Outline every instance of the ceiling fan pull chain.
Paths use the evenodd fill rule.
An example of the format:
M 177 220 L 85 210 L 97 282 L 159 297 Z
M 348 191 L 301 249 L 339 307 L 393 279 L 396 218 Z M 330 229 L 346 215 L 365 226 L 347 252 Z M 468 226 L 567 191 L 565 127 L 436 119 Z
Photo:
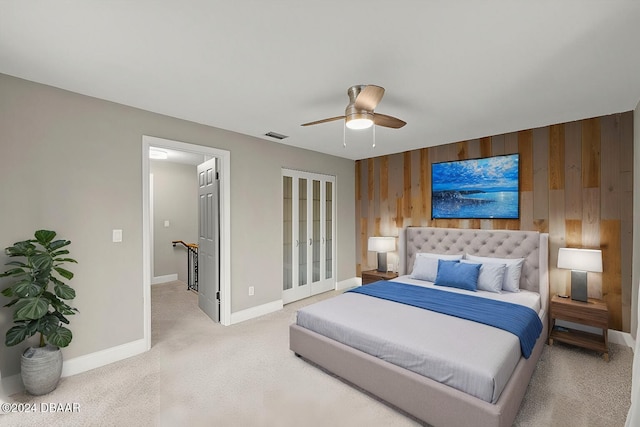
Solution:
M 375 148 L 376 146 L 376 142 L 375 138 L 376 132 L 375 134 L 375 129 L 376 125 L 372 126 L 373 138 L 373 143 L 372 148 Z
M 343 147 L 346 148 L 346 124 L 347 123 L 343 124 Z

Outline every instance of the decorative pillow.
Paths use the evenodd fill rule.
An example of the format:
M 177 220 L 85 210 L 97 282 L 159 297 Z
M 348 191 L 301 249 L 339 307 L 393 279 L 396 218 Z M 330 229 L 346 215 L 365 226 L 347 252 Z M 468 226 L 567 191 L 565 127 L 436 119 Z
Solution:
M 436 277 L 438 269 L 438 259 L 429 257 L 416 257 L 413 270 L 410 276 L 410 278 L 419 280 L 423 280 L 431 282 L 435 282 Z
M 468 254 L 465 254 L 465 259 L 483 264 L 489 263 L 498 264 L 506 264 L 502 287 L 502 290 L 510 292 L 519 292 L 519 287 L 522 268 L 524 262 L 524 258 L 497 258 L 476 256 Z
M 460 261 L 454 260 L 450 261 L 446 260 L 438 260 L 438 270 L 435 285 L 451 287 L 472 291 L 476 291 L 477 287 L 478 278 L 480 270 L 480 264 L 461 263 Z
M 460 260 L 463 258 L 463 254 L 450 255 L 433 253 L 417 253 L 414 262 L 413 270 L 410 276 L 411 279 L 423 280 L 431 282 L 435 282 L 438 269 L 438 259 L 453 260 Z
M 506 264 L 490 263 L 481 264 L 478 278 L 477 289 L 497 293 L 501 293 L 506 268 Z M 473 264 L 477 264 L 477 262 L 466 260 L 461 260 L 462 263 Z

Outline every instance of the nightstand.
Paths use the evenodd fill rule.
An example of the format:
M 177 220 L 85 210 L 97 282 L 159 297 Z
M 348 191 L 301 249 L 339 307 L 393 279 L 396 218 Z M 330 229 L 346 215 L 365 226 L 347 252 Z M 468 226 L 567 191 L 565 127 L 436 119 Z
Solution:
M 398 277 L 398 274 L 393 272 L 380 272 L 376 270 L 370 270 L 366 271 L 362 271 L 361 275 L 362 279 L 362 285 L 370 284 L 378 281 L 385 280 L 390 280 Z
M 568 298 L 561 298 L 556 295 L 551 299 L 550 310 L 550 323 L 549 345 L 553 345 L 554 340 L 605 353 L 603 356 L 605 361 L 609 361 L 608 346 L 608 320 L 609 316 L 607 306 L 605 301 L 589 298 L 587 302 L 575 301 Z M 595 334 L 562 327 L 555 328 L 556 319 L 575 323 L 602 329 L 602 335 Z

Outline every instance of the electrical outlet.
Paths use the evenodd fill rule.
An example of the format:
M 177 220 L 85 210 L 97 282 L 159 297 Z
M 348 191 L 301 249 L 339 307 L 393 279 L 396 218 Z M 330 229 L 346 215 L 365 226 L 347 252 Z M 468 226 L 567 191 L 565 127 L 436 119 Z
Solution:
M 255 287 L 251 286 L 248 288 L 248 292 L 249 296 L 253 296 L 254 294 L 254 288 Z

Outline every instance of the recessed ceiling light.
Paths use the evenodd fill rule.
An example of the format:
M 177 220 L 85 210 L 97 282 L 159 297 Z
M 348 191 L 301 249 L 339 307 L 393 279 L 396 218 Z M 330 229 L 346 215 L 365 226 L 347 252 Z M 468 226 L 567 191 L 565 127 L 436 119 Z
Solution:
M 154 148 L 150 148 L 149 151 L 149 157 L 150 159 L 159 160 L 166 160 L 168 157 L 168 153 L 165 151 Z

